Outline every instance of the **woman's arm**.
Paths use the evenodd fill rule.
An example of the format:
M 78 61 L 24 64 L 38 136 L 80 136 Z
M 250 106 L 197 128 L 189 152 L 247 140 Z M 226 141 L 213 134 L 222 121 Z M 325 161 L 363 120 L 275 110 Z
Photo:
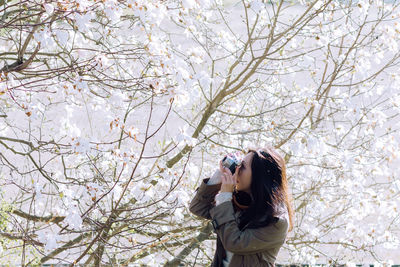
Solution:
M 233 193 L 231 192 L 218 192 L 220 193 L 216 194 L 215 198 L 216 206 L 221 204 L 222 203 L 227 201 L 231 201 L 232 199 L 232 197 Z
M 200 217 L 207 219 L 211 219 L 209 211 L 213 206 L 213 202 L 216 195 L 220 189 L 221 185 L 221 173 L 218 168 L 211 177 L 212 178 L 207 178 L 203 179 L 200 186 L 196 188 L 196 193 L 189 206 L 189 210 L 194 214 Z

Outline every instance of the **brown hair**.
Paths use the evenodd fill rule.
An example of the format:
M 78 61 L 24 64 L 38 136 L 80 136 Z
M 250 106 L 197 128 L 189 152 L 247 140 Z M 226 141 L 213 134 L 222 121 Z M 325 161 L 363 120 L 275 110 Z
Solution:
M 264 211 L 271 214 L 272 217 L 276 211 L 278 206 L 283 202 L 288 210 L 289 224 L 289 232 L 293 230 L 294 224 L 294 220 L 293 199 L 292 195 L 289 191 L 289 186 L 286 174 L 286 164 L 284 159 L 275 149 L 270 146 L 264 147 L 251 147 L 247 149 L 247 153 L 253 152 L 254 154 L 251 166 L 252 170 L 252 180 L 251 189 L 252 195 L 255 195 L 255 200 L 262 203 L 253 203 L 254 211 L 258 210 L 260 212 L 265 207 Z M 270 179 L 265 179 L 266 176 Z M 268 204 L 266 206 L 264 201 Z

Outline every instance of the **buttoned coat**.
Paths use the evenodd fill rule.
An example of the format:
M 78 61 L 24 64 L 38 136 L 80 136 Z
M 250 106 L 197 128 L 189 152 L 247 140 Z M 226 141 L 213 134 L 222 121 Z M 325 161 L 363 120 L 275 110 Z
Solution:
M 202 180 L 201 185 L 196 188 L 195 194 L 189 206 L 190 212 L 202 218 L 211 220 L 217 237 L 217 247 L 210 267 L 223 267 L 222 261 L 226 254 L 225 249 L 233 253 L 229 267 L 242 267 L 275 266 L 275 262 L 277 255 L 287 236 L 289 219 L 287 210 L 285 205 L 281 205 L 278 221 L 267 226 L 253 229 L 244 227 L 241 231 L 238 226 L 240 210 L 235 211 L 233 201 L 229 201 L 223 202 L 216 206 L 214 199 L 221 187 L 221 183 L 209 185 L 207 184 L 209 177 Z

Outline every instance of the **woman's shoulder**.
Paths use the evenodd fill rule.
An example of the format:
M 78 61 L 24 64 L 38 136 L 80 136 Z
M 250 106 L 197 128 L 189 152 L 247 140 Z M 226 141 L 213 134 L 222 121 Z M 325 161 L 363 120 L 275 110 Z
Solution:
M 260 226 L 256 228 L 258 232 L 264 232 L 267 234 L 271 234 L 271 232 L 284 234 L 288 231 L 289 221 L 288 212 L 285 205 L 280 205 L 277 213 L 274 217 L 273 221 L 267 220 L 270 222 L 266 225 L 262 222 L 265 222 L 268 217 L 267 215 L 262 216 L 258 221 L 260 222 Z
M 285 229 L 283 230 L 287 230 L 289 223 L 289 218 L 287 206 L 282 202 L 279 206 L 278 208 L 278 212 L 276 217 L 278 218 L 277 222 L 276 223 L 279 227 Z
M 280 203 L 282 204 L 278 205 L 276 214 L 274 217 L 274 223 L 273 223 L 268 226 L 284 231 L 286 231 L 289 223 L 288 211 L 286 206 L 284 203 Z
M 288 229 L 288 220 L 284 217 L 286 216 L 281 216 L 279 217 L 278 217 L 277 221 L 273 223 L 269 223 L 268 225 L 264 226 L 260 226 L 256 228 L 250 229 L 252 230 L 254 235 L 256 235 L 259 239 L 268 240 L 276 240 L 277 242 L 285 239 L 287 235 Z

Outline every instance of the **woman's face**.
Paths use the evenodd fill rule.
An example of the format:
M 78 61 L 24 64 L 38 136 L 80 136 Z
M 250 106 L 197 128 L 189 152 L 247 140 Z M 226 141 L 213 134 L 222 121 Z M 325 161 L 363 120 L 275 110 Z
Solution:
M 244 191 L 250 194 L 251 192 L 251 188 L 250 190 L 252 176 L 251 165 L 253 154 L 254 153 L 250 152 L 243 158 L 242 162 L 238 167 L 237 165 L 236 170 L 234 176 L 236 179 L 236 189 L 239 190 Z

